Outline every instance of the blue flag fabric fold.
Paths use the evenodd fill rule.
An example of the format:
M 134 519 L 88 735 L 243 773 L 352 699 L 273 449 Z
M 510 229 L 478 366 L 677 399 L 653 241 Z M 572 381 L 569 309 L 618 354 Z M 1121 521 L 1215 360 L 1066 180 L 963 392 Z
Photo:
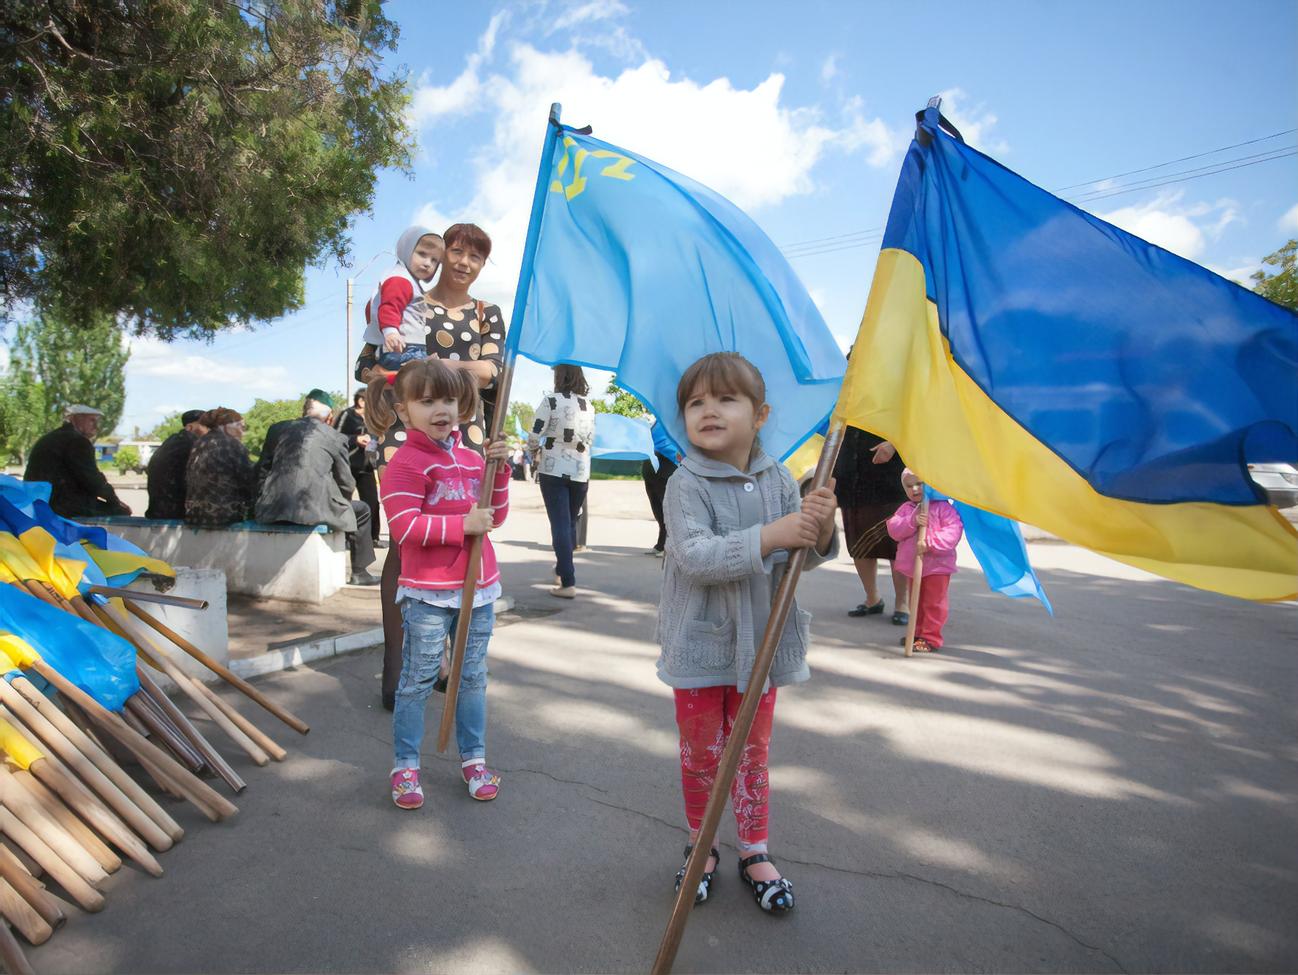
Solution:
M 931 500 L 950 500 L 963 521 L 965 537 L 983 572 L 990 589 L 1012 598 L 1036 598 L 1053 617 L 1053 608 L 1031 565 L 1025 543 L 1017 523 L 1011 520 L 949 497 L 926 485 L 925 492 Z
M 10 586 L 0 585 L 0 630 L 14 634 L 33 647 L 49 665 L 106 708 L 116 711 L 122 708 L 127 698 L 140 689 L 135 669 L 136 652 L 129 643 L 112 633 L 47 604 Z
M 641 419 L 610 413 L 596 414 L 595 423 L 595 436 L 590 456 L 594 460 L 649 460 L 655 471 L 659 468 L 655 454 L 653 435 L 648 423 Z
M 686 368 L 705 354 L 730 350 L 746 356 L 762 372 L 773 414 L 761 433 L 766 450 L 781 459 L 791 453 L 831 411 L 846 363 L 818 309 L 780 251 L 750 218 L 716 192 L 646 158 L 565 127 L 554 144 L 521 327 L 512 327 L 507 341 L 521 354 L 545 364 L 572 363 L 613 371 L 620 386 L 634 394 L 663 421 L 676 444 L 688 444 L 676 404 L 676 385 Z

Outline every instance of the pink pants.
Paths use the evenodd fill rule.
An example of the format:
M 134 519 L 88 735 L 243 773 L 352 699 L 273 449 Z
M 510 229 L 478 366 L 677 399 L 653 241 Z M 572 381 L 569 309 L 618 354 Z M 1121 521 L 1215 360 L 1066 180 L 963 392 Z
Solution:
M 935 650 L 943 645 L 942 631 L 949 614 L 948 592 L 951 576 L 947 574 L 924 575 L 920 585 L 915 637 L 925 639 Z
M 694 689 L 675 689 L 676 717 L 680 734 L 680 751 L 683 793 L 687 820 L 691 830 L 699 829 L 722 755 L 743 695 L 733 686 L 716 686 Z M 736 821 L 740 847 L 747 853 L 765 852 L 768 835 L 769 780 L 767 762 L 776 692 L 772 687 L 760 699 L 748 741 L 742 753 L 731 791 L 731 802 Z

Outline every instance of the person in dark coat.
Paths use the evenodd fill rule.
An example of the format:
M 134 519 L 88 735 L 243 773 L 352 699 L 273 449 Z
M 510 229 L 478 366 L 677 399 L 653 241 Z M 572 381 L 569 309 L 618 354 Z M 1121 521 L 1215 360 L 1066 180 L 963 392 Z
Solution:
M 260 463 L 266 466 L 256 505 L 256 520 L 263 523 L 322 524 L 345 533 L 351 557 L 351 585 L 377 585 L 380 580 L 366 570 L 374 560 L 369 507 L 362 501 L 350 499 L 355 487 L 348 459 L 347 439 L 329 425 L 333 405 L 331 396 L 316 388 L 306 396 L 302 418 L 273 425 L 268 432 Z
M 187 461 L 185 515 L 186 522 L 199 527 L 219 528 L 249 519 L 254 498 L 255 474 L 247 450 L 242 443 L 244 424 L 241 414 L 228 408 L 218 407 L 203 414 L 200 422 L 210 430 L 194 444 Z
M 23 480 L 48 482 L 51 486 L 50 507 L 58 514 L 68 518 L 120 515 L 131 515 L 131 509 L 119 499 L 96 462 L 93 441 L 97 434 L 102 412 L 94 407 L 77 404 L 66 408 L 64 425 L 40 437 L 32 448 Z
M 387 544 L 380 539 L 379 497 L 372 456 L 367 449 L 372 440 L 364 422 L 365 402 L 364 390 L 355 393 L 352 407 L 343 411 L 334 422 L 335 428 L 347 438 L 349 463 L 356 486 L 357 496 L 369 507 L 371 515 L 371 535 L 375 548 L 384 548 Z
M 202 410 L 190 410 L 181 415 L 182 429 L 169 437 L 152 453 L 147 466 L 147 481 L 148 503 L 145 516 L 152 519 L 184 519 L 185 513 L 187 463 L 193 445 L 210 431 L 199 422 L 204 414 Z
M 885 522 L 906 498 L 899 479 L 905 466 L 892 444 L 874 435 L 850 427 L 846 430 L 834 472 L 836 497 L 842 514 L 845 541 L 865 592 L 865 601 L 848 611 L 849 616 L 858 617 L 883 614 L 886 606 L 878 585 L 878 561 L 886 560 L 891 564 L 894 595 L 892 623 L 905 626 L 909 619 L 907 610 L 908 578 L 896 565 L 897 545 L 888 533 Z

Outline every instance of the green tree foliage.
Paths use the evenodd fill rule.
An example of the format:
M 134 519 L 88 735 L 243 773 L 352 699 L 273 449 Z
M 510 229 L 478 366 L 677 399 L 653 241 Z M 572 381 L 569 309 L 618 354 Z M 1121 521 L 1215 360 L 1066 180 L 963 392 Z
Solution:
M 535 414 L 535 409 L 532 405 L 519 401 L 515 401 L 510 404 L 504 429 L 506 437 L 511 438 L 516 437 L 515 419 L 516 417 L 525 435 L 530 433 Z
M 304 395 L 295 399 L 285 399 L 270 401 L 258 398 L 250 409 L 243 413 L 245 425 L 244 444 L 254 459 L 260 456 L 266 433 L 271 425 L 282 420 L 294 419 L 301 416 Z
M 9 369 L 0 385 L 0 427 L 7 456 L 20 460 L 39 436 L 60 425 L 65 407 L 77 403 L 93 406 L 104 413 L 99 427 L 104 437 L 109 436 L 120 419 L 125 399 L 124 374 L 129 352 L 114 321 L 101 314 L 82 330 L 73 329 L 65 318 L 51 311 L 18 325 L 11 343 Z
M 180 431 L 183 427 L 181 420 L 182 412 L 174 412 L 166 417 L 154 428 L 148 434 L 146 439 L 164 441 L 172 435 Z
M 140 467 L 140 455 L 138 449 L 134 446 L 124 446 L 117 450 L 113 459 L 114 464 L 120 473 L 126 473 Z
M 1290 239 L 1286 245 L 1263 259 L 1263 264 L 1279 268 L 1275 274 L 1267 274 L 1265 270 L 1260 270 L 1252 275 L 1252 279 L 1255 283 L 1254 290 L 1265 297 L 1292 310 L 1298 311 L 1298 266 L 1295 261 L 1298 256 L 1298 240 Z
M 302 306 L 305 266 L 346 259 L 352 216 L 371 207 L 376 168 L 409 165 L 412 141 L 403 112 L 408 99 L 404 77 L 384 76 L 379 55 L 395 46 L 398 27 L 384 16 L 381 0 L 137 0 L 25 0 L 0 4 L 0 131 L 0 313 L 9 318 L 22 303 L 75 309 L 68 321 L 81 327 L 108 313 L 141 334 L 204 337 L 228 326 L 266 320 Z
M 594 399 L 593 403 L 596 413 L 613 413 L 629 417 L 643 416 L 648 412 L 644 405 L 633 395 L 617 386 L 615 382 L 610 381 L 605 391 L 605 399 Z

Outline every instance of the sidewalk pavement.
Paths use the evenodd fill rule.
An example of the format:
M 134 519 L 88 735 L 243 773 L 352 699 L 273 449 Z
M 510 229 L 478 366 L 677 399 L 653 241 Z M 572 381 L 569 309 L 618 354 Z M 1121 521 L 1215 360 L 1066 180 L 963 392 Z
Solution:
M 1298 686 L 1298 605 L 1254 605 L 1189 590 L 1064 545 L 1033 545 L 1032 553 L 1057 613 L 990 593 L 966 556 L 952 585 L 948 648 L 936 655 L 903 659 L 887 617 L 847 618 L 861 588 L 846 558 L 810 573 L 798 599 L 814 615 L 811 683 L 780 690 L 772 749 L 772 854 L 797 886 L 798 910 L 782 920 L 763 916 L 735 876 L 734 820 L 723 816 L 715 897 L 692 913 L 676 971 L 1292 971 L 1298 968 L 1298 765 L 1293 704 Z M 179 809 L 187 838 L 162 859 L 167 875 L 156 881 L 127 868 L 107 881 L 108 911 L 75 917 L 31 959 L 39 972 L 387 972 L 641 972 L 650 966 L 672 903 L 672 879 L 684 841 L 672 693 L 655 678 L 653 628 L 662 562 L 642 554 L 653 538 L 650 521 L 598 516 L 591 523 L 592 551 L 577 557 L 580 597 L 571 603 L 549 597 L 551 557 L 544 520 L 522 488 L 497 545 L 514 610 L 503 615 L 490 649 L 489 762 L 505 776 L 500 799 L 474 804 L 459 781 L 457 759 L 424 740 L 425 809 L 396 811 L 388 796 L 392 725 L 378 704 L 378 650 L 362 651 L 264 677 L 258 684 L 313 725 L 306 738 L 282 729 L 240 698 L 234 702 L 291 750 L 287 761 L 260 770 L 233 756 L 248 782 L 236 819 L 217 827 Z M 428 707 L 430 736 L 441 713 L 437 695 Z

